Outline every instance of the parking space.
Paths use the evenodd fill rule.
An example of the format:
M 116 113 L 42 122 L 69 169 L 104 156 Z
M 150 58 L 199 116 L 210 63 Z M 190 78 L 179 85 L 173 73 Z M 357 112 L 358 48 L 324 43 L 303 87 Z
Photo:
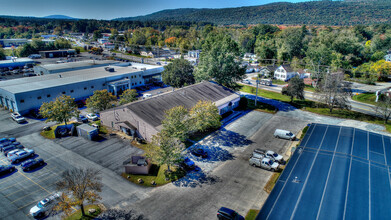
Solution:
M 200 147 L 204 148 L 209 154 L 208 158 L 202 158 L 189 155 L 200 169 L 191 172 L 185 177 L 171 184 L 159 188 L 150 193 L 150 197 L 136 203 L 136 208 L 143 213 L 150 219 L 216 219 L 216 212 L 222 206 L 234 209 L 244 216 L 249 209 L 259 209 L 266 199 L 268 195 L 263 189 L 273 172 L 250 166 L 248 161 L 253 150 L 257 148 L 266 148 L 282 154 L 287 150 L 291 142 L 287 140 L 277 139 L 272 136 L 276 128 L 285 129 L 297 134 L 308 122 L 260 112 L 252 111 L 233 122 L 211 136 L 200 142 Z
M 119 175 L 123 171 L 122 164 L 124 160 L 128 159 L 130 155 L 142 153 L 142 150 L 132 147 L 129 142 L 116 137 L 104 139 L 99 142 L 95 142 L 77 137 L 69 137 L 53 140 L 49 140 L 42 137 L 39 133 L 46 124 L 41 121 L 29 119 L 27 124 L 16 124 L 9 116 L 9 112 L 2 110 L 0 113 L 1 128 L 0 137 L 16 137 L 21 144 L 30 148 L 34 149 L 37 158 L 42 158 L 46 164 L 29 172 L 25 172 L 21 169 L 19 164 L 16 165 L 17 171 L 7 175 L 0 176 L 0 203 L 1 207 L 0 212 L 1 219 L 24 219 L 31 218 L 28 214 L 30 209 L 39 201 L 56 191 L 56 183 L 65 169 L 80 168 L 85 168 L 90 167 L 100 170 L 102 178 L 103 188 L 101 193 L 102 201 L 107 207 L 115 206 L 119 203 L 131 203 L 146 196 L 147 189 L 131 184 Z M 2 154 L 0 154 L 0 164 L 9 164 L 7 158 Z M 51 218 L 58 219 L 61 218 L 57 215 Z

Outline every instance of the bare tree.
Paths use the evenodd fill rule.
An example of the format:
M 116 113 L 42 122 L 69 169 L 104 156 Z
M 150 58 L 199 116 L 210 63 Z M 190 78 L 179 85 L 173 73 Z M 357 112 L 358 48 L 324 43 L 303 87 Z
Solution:
M 67 170 L 62 173 L 62 179 L 57 184 L 57 189 L 63 191 L 61 196 L 61 200 L 56 209 L 64 211 L 66 215 L 70 215 L 72 206 L 79 206 L 81 210 L 83 216 L 85 216 L 84 205 L 85 201 L 92 204 L 101 199 L 98 192 L 101 192 L 102 185 L 99 171 L 91 168 L 84 169 L 80 168 L 76 168 L 71 170 Z
M 381 99 L 379 99 L 374 108 L 376 112 L 379 116 L 380 117 L 384 119 L 384 124 L 388 124 L 387 123 L 391 115 L 391 98 L 387 96 L 382 96 Z
M 331 112 L 335 108 L 346 109 L 350 109 L 349 97 L 350 97 L 352 93 L 351 88 L 351 83 L 343 81 L 343 74 L 338 73 L 334 74 L 326 74 L 324 78 L 321 82 L 319 86 L 319 91 L 318 95 L 320 101 L 326 104 Z

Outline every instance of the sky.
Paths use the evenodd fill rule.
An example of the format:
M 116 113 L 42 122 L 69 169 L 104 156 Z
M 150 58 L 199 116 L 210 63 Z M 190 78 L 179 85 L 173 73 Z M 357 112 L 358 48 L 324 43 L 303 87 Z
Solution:
M 0 0 L 0 15 L 25 16 L 43 17 L 50 15 L 65 15 L 76 18 L 99 19 L 110 19 L 122 17 L 130 17 L 149 14 L 155 12 L 166 9 L 187 8 L 224 8 L 231 7 L 252 6 L 284 1 L 289 2 L 301 2 L 306 0 Z

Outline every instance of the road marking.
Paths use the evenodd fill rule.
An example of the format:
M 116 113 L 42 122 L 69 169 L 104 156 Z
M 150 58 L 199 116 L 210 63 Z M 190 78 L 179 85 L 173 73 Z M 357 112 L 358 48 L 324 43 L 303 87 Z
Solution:
M 5 195 L 5 197 L 7 197 L 18 192 L 25 190 L 26 189 L 21 189 L 16 191 L 15 191 L 9 194 Z M 52 177 L 53 176 L 48 176 L 50 177 L 45 178 L 40 181 L 36 182 L 39 183 L 43 182 L 43 181 L 48 179 Z M 7 189 L 16 185 L 18 184 L 15 184 L 11 186 L 4 189 L 1 190 L 3 190 Z M 55 184 L 54 182 L 53 184 L 49 184 L 51 185 Z
M 19 197 L 15 200 L 11 201 L 11 203 L 14 203 L 30 195 L 34 193 L 42 190 L 43 189 L 39 189 L 34 191 L 33 191 L 27 194 L 23 194 L 25 195 L 21 197 Z
M 41 200 L 39 199 L 40 200 L 36 200 L 23 206 L 18 208 L 18 210 L 22 209 L 30 205 L 38 202 L 39 201 Z M 47 197 L 52 194 L 48 194 L 44 197 Z
M 20 172 L 18 172 L 18 173 L 26 178 L 32 182 L 37 185 L 44 190 L 49 193 L 52 193 L 50 192 L 46 189 L 40 185 L 30 178 L 28 177 L 24 174 Z

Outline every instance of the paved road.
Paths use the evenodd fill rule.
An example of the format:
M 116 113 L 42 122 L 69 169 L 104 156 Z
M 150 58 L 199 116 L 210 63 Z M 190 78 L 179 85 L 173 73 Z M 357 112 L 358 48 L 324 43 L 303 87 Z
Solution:
M 371 115 L 377 115 L 373 105 L 371 105 L 364 103 L 358 102 L 351 99 L 349 99 L 352 109 L 352 110 L 363 113 Z M 259 88 L 271 91 L 280 93 L 284 85 L 277 85 L 269 86 L 259 85 Z M 316 101 L 319 100 L 316 96 L 316 94 L 312 92 L 308 91 L 304 91 L 305 99 Z M 255 80 L 249 79 L 252 84 L 250 86 L 256 87 L 256 82 Z M 362 92 L 367 92 L 364 90 L 359 90 Z

